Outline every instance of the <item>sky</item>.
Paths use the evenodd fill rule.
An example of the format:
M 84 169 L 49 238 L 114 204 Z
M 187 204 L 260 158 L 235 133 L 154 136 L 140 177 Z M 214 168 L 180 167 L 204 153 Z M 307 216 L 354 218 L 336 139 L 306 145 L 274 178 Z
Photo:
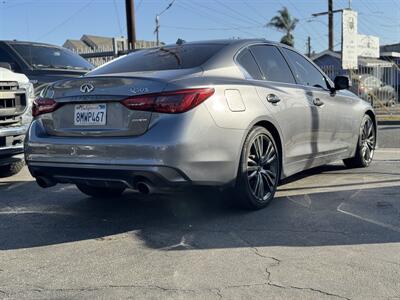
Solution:
M 227 38 L 245 38 L 260 37 L 275 41 L 279 41 L 283 34 L 265 25 L 283 6 L 287 7 L 292 16 L 299 19 L 294 35 L 296 48 L 305 52 L 307 37 L 311 37 L 312 50 L 318 52 L 326 50 L 328 46 L 328 37 L 327 16 L 313 18 L 310 14 L 327 10 L 327 0 L 175 0 L 172 6 L 160 16 L 160 40 L 166 43 L 175 43 L 178 38 L 188 41 Z M 107 36 L 126 36 L 125 0 L 0 0 L 0 40 L 18 40 L 37 41 L 61 45 L 68 39 L 78 39 L 84 34 Z M 352 9 L 359 12 L 358 30 L 360 34 L 379 36 L 381 45 L 400 42 L 400 0 L 351 0 Z M 155 40 L 155 16 L 166 8 L 173 0 L 135 0 L 136 22 L 136 30 L 137 40 Z M 340 50 L 341 32 L 341 14 L 334 14 L 334 35 L 335 49 Z M 334 9 L 348 8 L 349 0 L 334 0 Z

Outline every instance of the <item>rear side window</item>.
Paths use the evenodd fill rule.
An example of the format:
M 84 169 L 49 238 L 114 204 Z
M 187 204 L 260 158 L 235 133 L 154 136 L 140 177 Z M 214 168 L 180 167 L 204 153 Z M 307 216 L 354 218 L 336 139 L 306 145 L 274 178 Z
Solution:
M 278 82 L 291 83 L 296 83 L 290 69 L 284 58 L 280 52 L 275 46 L 265 45 L 255 45 L 250 48 L 263 74 L 263 79 L 265 80 Z
M 259 68 L 253 56 L 248 49 L 245 49 L 241 51 L 237 57 L 237 61 L 245 72 L 252 78 L 254 79 L 261 80 L 262 76 Z
M 301 84 L 314 87 L 318 87 L 328 89 L 328 87 L 325 79 L 321 72 L 312 64 L 305 58 L 301 55 L 289 49 L 283 48 L 283 50 L 287 57 L 294 73 L 297 81 Z
M 155 49 L 151 49 L 139 50 L 96 69 L 88 74 L 91 75 L 131 72 L 165 70 L 184 69 L 197 67 L 203 64 L 223 48 L 225 44 L 186 44 L 180 45 L 168 46 Z

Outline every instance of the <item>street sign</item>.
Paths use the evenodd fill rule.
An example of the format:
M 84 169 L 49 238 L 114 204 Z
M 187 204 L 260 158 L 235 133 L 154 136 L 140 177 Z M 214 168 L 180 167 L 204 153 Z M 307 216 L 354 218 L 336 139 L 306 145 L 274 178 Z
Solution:
M 358 38 L 357 46 L 358 52 L 358 56 L 366 57 L 379 58 L 380 54 L 379 39 L 379 37 L 367 35 L 360 35 L 359 33 Z
M 354 10 L 344 9 L 342 15 L 342 69 L 358 69 L 358 51 L 357 46 L 358 42 L 357 19 L 357 12 L 353 11 Z

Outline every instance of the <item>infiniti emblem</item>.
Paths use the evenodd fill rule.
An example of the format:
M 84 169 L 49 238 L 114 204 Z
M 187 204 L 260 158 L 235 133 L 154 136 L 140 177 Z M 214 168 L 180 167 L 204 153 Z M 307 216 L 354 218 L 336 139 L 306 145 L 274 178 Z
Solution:
M 95 88 L 94 85 L 93 85 L 90 83 L 84 83 L 86 84 L 82 84 L 80 87 L 80 91 L 83 93 L 88 93 L 92 92 Z

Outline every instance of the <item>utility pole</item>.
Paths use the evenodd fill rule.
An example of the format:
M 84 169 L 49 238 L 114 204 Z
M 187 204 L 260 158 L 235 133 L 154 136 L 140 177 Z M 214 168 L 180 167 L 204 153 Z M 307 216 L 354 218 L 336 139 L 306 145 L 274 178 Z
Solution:
M 156 24 L 154 32 L 156 35 L 156 43 L 158 47 L 160 43 L 159 39 L 160 23 L 160 16 L 164 13 L 169 9 L 171 8 L 175 1 L 176 0 L 172 0 L 166 8 L 158 14 L 156 16 L 155 20 Z
M 333 31 L 334 33 L 333 26 L 333 14 L 338 12 L 342 12 L 342 9 L 334 10 L 333 9 L 333 0 L 328 0 L 328 10 L 327 12 L 315 13 L 311 15 L 314 17 L 325 15 L 328 15 L 328 32 L 329 40 L 328 45 L 329 43 L 328 49 L 332 51 L 334 50 L 334 40 Z
M 334 49 L 334 38 L 333 33 L 334 35 L 333 26 L 333 0 L 328 0 L 328 18 L 329 36 L 329 50 L 333 51 Z
M 311 55 L 311 38 L 312 37 L 308 36 L 307 43 L 307 55 L 310 59 Z
M 135 22 L 134 1 L 135 0 L 125 0 L 126 14 L 127 25 L 128 45 L 128 49 L 131 50 L 135 49 L 136 37 Z
M 160 17 L 157 13 L 155 21 L 156 23 L 156 27 L 154 33 L 155 31 L 156 37 L 156 45 L 159 46 L 159 31 L 160 25 L 159 21 Z

